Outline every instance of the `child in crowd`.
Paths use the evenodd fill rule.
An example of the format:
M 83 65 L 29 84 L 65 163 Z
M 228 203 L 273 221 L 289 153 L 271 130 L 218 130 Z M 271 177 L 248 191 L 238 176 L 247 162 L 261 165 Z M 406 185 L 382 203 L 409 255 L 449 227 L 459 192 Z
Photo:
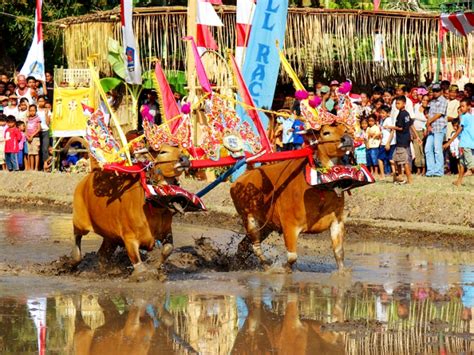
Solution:
M 1 114 L 0 115 L 0 166 L 2 170 L 6 170 L 5 157 L 5 141 L 4 136 L 6 128 L 6 119 L 5 115 Z
M 366 132 L 368 127 L 368 123 L 366 119 L 362 119 L 360 123 L 360 127 L 356 130 L 354 143 L 355 149 L 355 155 L 356 161 L 358 165 L 362 164 L 367 165 L 367 156 L 366 145 L 365 145 L 367 137 Z
M 451 156 L 450 162 L 454 164 L 457 164 L 457 170 L 459 173 L 460 158 L 459 141 L 459 137 L 455 137 L 449 146 L 450 154 L 450 158 Z M 452 123 L 453 131 L 450 138 L 454 136 L 456 132 L 459 128 L 460 124 L 458 119 L 456 119 L 452 121 Z
M 372 174 L 378 174 L 378 153 L 380 145 L 381 132 L 380 129 L 376 123 L 376 116 L 373 114 L 371 114 L 368 119 L 367 138 L 367 165 L 369 169 Z
M 17 121 L 16 123 L 21 135 L 21 139 L 19 143 L 18 162 L 20 171 L 21 170 L 28 170 L 28 165 L 27 156 L 28 152 L 27 148 L 26 131 L 26 127 L 25 123 L 21 121 Z
M 18 113 L 17 120 L 20 121 L 24 122 L 26 123 L 28 119 L 28 106 L 29 106 L 27 98 L 21 98 L 18 107 Z
M 394 176 L 394 183 L 412 183 L 411 166 L 411 154 L 410 150 L 411 138 L 411 127 L 413 122 L 409 114 L 405 109 L 407 100 L 405 96 L 401 95 L 396 98 L 396 108 L 398 112 L 394 129 L 396 133 L 396 146 L 394 154 L 394 161 L 396 165 L 396 172 Z M 402 179 L 403 169 L 406 176 L 406 180 Z
M 381 141 L 381 145 L 379 149 L 378 163 L 381 176 L 389 175 L 396 170 L 393 161 L 393 154 L 395 150 L 395 135 L 390 135 L 395 125 L 395 123 L 391 115 L 391 108 L 387 105 L 383 105 L 379 110 L 381 119 L 380 123 L 382 136 Z M 388 146 L 388 149 L 385 148 Z
M 471 111 L 471 100 L 468 98 L 464 98 L 460 103 L 460 125 L 455 133 L 443 147 L 445 150 L 459 135 L 459 147 L 461 152 L 458 179 L 453 183 L 457 186 L 462 185 L 463 178 L 466 170 L 471 170 L 474 174 L 474 115 Z
M 9 97 L 8 106 L 4 108 L 4 113 L 7 117 L 10 115 L 14 116 L 16 119 L 18 116 L 18 105 L 17 96 L 15 95 L 10 95 Z
M 5 132 L 5 159 L 7 167 L 9 171 L 18 171 L 19 169 L 18 165 L 17 154 L 19 150 L 19 143 L 21 140 L 21 133 L 16 126 L 16 120 L 14 116 L 11 115 L 6 118 L 7 125 L 8 127 Z
M 37 115 L 37 106 L 33 104 L 29 106 L 28 113 L 29 114 L 28 119 L 26 126 L 26 136 L 28 143 L 28 164 L 29 168 L 37 171 L 39 166 L 40 135 L 41 129 L 41 119 Z

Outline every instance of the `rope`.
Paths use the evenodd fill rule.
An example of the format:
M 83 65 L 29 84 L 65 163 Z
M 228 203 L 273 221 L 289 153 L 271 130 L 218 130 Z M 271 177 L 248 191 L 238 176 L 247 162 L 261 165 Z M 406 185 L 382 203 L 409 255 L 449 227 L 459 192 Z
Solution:
M 17 19 L 18 20 L 31 22 L 35 23 L 35 19 L 24 16 L 16 15 L 0 11 L 0 15 L 1 15 Z M 56 26 L 60 27 L 64 27 L 64 24 L 62 24 L 54 22 L 39 21 L 39 23 L 43 24 Z

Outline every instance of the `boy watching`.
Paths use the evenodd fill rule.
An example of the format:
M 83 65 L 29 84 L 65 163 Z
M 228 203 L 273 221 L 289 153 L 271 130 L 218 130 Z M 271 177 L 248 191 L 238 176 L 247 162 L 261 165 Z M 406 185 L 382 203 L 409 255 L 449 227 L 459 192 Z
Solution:
M 410 117 L 410 114 L 405 110 L 406 100 L 406 96 L 400 96 L 396 98 L 396 107 L 399 112 L 396 119 L 395 125 L 393 128 L 396 133 L 396 146 L 393 159 L 396 165 L 396 171 L 394 177 L 394 183 L 412 183 L 412 179 L 410 163 L 410 145 L 411 141 L 410 128 L 413 122 Z M 404 180 L 401 176 L 404 169 L 407 180 Z
M 474 174 L 474 115 L 470 113 L 471 107 L 471 99 L 465 97 L 460 104 L 460 125 L 457 130 L 449 140 L 443 147 L 445 149 L 455 140 L 458 135 L 460 135 L 459 146 L 461 152 L 458 178 L 453 184 L 459 187 L 462 183 L 465 172 L 470 169 Z
M 393 156 L 395 149 L 396 140 L 395 139 L 395 135 L 391 135 L 392 130 L 395 125 L 395 120 L 390 116 L 391 109 L 389 105 L 384 105 L 378 110 L 380 111 L 382 135 L 381 144 L 379 151 L 378 162 L 380 171 L 382 176 L 386 175 L 390 175 L 391 171 L 395 172 L 395 167 L 393 161 Z
M 7 167 L 9 171 L 18 171 L 19 169 L 17 157 L 19 150 L 19 143 L 22 138 L 21 134 L 19 130 L 16 126 L 16 120 L 14 116 L 11 115 L 6 118 L 7 125 L 8 127 L 5 132 L 5 159 Z
M 380 141 L 382 135 L 380 129 L 376 123 L 376 116 L 373 114 L 371 114 L 368 119 L 368 123 L 369 127 L 367 129 L 367 166 L 372 174 L 378 174 L 378 155 L 381 139 Z M 381 173 L 383 177 L 383 170 Z

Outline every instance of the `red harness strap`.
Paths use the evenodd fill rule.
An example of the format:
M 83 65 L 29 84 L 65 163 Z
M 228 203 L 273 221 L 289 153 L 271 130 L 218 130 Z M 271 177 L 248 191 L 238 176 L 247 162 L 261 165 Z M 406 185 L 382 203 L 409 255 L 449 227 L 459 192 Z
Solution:
M 140 182 L 145 192 L 146 198 L 150 198 L 152 196 L 148 189 L 146 181 L 146 175 L 145 171 L 146 167 L 142 164 L 135 164 L 131 166 L 126 166 L 122 164 L 116 163 L 112 163 L 108 164 L 104 164 L 103 169 L 105 171 L 120 173 L 131 174 L 140 174 Z

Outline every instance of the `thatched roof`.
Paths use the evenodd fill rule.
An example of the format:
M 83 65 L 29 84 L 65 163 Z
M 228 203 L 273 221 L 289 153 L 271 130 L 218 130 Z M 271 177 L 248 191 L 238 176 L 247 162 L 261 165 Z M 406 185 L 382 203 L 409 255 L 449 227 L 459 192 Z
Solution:
M 357 81 L 372 82 L 400 77 L 420 78 L 422 70 L 434 70 L 438 39 L 438 20 L 439 14 L 431 12 L 424 13 L 383 11 L 335 10 L 308 8 L 290 8 L 287 20 L 287 32 L 285 47 L 290 61 L 299 75 L 311 83 L 314 77 L 328 76 L 350 77 Z M 150 7 L 134 9 L 134 26 L 138 39 L 144 68 L 148 68 L 151 56 L 162 58 L 166 68 L 184 70 L 186 50 L 185 44 L 181 39 L 186 33 L 186 7 Z M 87 56 L 98 53 L 102 59 L 100 66 L 103 71 L 110 71 L 106 60 L 107 40 L 109 36 L 120 40 L 120 13 L 118 8 L 113 10 L 100 12 L 79 17 L 62 19 L 59 22 L 67 26 L 65 30 L 65 52 L 69 67 L 85 67 Z M 459 63 L 471 67 L 474 54 L 474 42 L 472 36 L 468 39 L 449 35 L 443 46 L 443 52 L 447 60 L 442 72 L 454 71 Z M 227 48 L 235 48 L 235 6 L 218 6 L 216 8 L 225 26 L 215 29 L 215 38 L 222 52 Z M 379 64 L 374 63 L 372 56 L 374 35 L 377 29 L 383 34 L 387 56 L 384 62 Z M 227 80 L 225 73 L 226 69 L 217 55 L 209 54 L 217 81 Z

